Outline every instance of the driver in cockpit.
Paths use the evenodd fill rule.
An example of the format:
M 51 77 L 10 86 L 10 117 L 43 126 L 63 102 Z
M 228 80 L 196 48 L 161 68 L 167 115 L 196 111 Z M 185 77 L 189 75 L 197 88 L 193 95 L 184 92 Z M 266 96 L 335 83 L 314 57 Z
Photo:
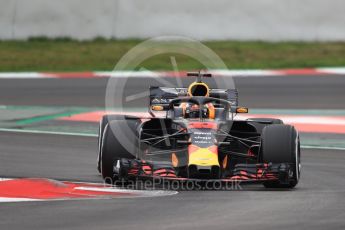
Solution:
M 205 83 L 201 82 L 194 82 L 189 86 L 188 90 L 187 95 L 191 97 L 194 96 L 200 96 L 209 97 L 209 89 L 207 85 Z M 199 118 L 200 116 L 200 112 L 199 107 L 197 104 L 190 102 L 184 102 L 179 105 L 182 109 L 183 117 L 186 118 Z M 206 103 L 208 104 L 204 104 L 204 107 L 201 112 L 202 112 L 202 118 L 215 119 L 215 108 L 213 104 L 214 103 Z

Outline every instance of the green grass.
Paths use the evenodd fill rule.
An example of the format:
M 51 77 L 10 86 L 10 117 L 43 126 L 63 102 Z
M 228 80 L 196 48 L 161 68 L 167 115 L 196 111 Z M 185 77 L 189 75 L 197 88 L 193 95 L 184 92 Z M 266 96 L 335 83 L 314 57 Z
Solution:
M 96 39 L 92 41 L 79 42 L 67 39 L 61 39 L 51 40 L 43 38 L 38 38 L 27 41 L 0 41 L 0 71 L 79 71 L 112 70 L 116 64 L 124 54 L 137 44 L 141 42 L 140 40 L 112 40 Z M 203 43 L 217 53 L 230 69 L 283 68 L 295 68 L 333 66 L 345 66 L 345 42 L 337 42 L 321 43 L 313 42 L 309 43 L 301 42 L 281 42 L 277 43 L 261 42 L 216 41 L 212 42 L 205 42 Z M 170 58 L 171 54 L 166 54 L 153 57 L 140 64 L 136 69 L 145 68 L 151 70 L 173 70 Z M 200 63 L 186 56 L 174 54 L 179 70 L 187 70 L 204 68 Z

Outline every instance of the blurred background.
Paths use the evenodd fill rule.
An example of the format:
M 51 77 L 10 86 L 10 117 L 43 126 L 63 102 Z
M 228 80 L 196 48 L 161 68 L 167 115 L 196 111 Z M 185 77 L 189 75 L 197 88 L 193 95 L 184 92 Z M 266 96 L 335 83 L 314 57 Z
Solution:
M 145 1 L 135 0 L 62 0 L 58 1 L 46 0 L 1 0 L 1 30 L 0 35 L 2 39 L 24 39 L 40 36 L 51 38 L 64 37 L 81 40 L 92 39 L 99 37 L 110 39 L 148 38 L 165 35 L 180 35 L 202 40 L 255 40 L 278 41 L 340 41 L 344 39 L 345 32 L 342 28 L 345 22 L 343 11 L 345 2 L 338 0 L 262 0 L 258 1 L 246 0 L 216 0 L 211 2 L 206 0 L 184 0 L 171 1 L 149 0 Z
M 135 0 L 25 0 L 0 0 L 0 71 L 66 71 L 111 70 L 120 58 L 135 45 L 146 39 L 159 36 L 183 36 L 202 41 L 219 55 L 230 69 L 284 68 L 345 66 L 345 29 L 345 17 L 343 13 L 345 2 L 341 0 L 264 0 L 257 1 L 247 0 L 217 0 L 213 1 L 201 0 L 181 0 L 171 1 L 149 0 L 145 1 Z M 154 70 L 171 69 L 169 58 L 160 56 L 146 61 L 146 68 Z M 198 63 L 180 55 L 179 60 L 180 69 L 197 69 L 201 67 Z

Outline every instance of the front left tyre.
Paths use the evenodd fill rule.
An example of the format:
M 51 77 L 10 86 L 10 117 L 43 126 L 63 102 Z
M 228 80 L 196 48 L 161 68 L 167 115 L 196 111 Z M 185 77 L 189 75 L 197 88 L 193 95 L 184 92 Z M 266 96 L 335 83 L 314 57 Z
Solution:
M 288 163 L 290 167 L 289 179 L 288 183 L 283 183 L 279 181 L 271 182 L 265 182 L 264 185 L 267 188 L 294 188 L 298 184 L 300 176 L 301 164 L 300 155 L 301 157 L 300 148 L 300 143 L 299 136 L 297 131 L 294 127 L 290 125 L 277 124 L 275 125 L 269 125 L 264 128 L 262 132 L 261 141 L 261 158 L 264 163 L 277 163 L 275 164 L 284 163 Z

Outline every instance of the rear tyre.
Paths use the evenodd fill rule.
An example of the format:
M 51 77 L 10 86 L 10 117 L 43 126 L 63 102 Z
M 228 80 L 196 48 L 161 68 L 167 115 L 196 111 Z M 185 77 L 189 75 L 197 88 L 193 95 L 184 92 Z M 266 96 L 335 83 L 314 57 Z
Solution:
M 110 121 L 117 120 L 126 120 L 126 118 L 129 119 L 138 120 L 139 118 L 132 116 L 125 115 L 127 116 L 121 115 L 104 115 L 100 121 L 99 125 L 98 136 L 98 150 L 97 165 L 97 169 L 100 174 L 101 172 L 101 165 L 100 161 L 101 149 L 101 144 L 103 139 L 103 135 L 105 128 L 108 124 Z
M 104 130 L 103 135 L 101 146 L 100 161 L 100 167 L 102 176 L 104 180 L 108 183 L 113 183 L 117 179 L 117 175 L 113 175 L 117 172 L 114 172 L 114 163 L 122 158 L 130 159 L 134 159 L 136 154 L 136 150 L 138 145 L 138 139 L 136 131 L 137 124 L 139 123 L 135 120 L 115 120 L 110 122 L 106 125 Z M 121 142 L 122 138 L 123 138 L 131 142 L 131 145 L 124 146 Z M 121 134 L 121 141 L 117 136 Z M 120 133 L 115 135 L 113 131 Z
M 283 185 L 280 181 L 274 182 L 265 182 L 264 185 L 267 188 L 291 188 L 295 187 L 298 183 L 300 176 L 301 161 L 300 160 L 300 144 L 299 137 L 298 133 L 294 127 L 289 125 L 275 124 L 277 125 L 270 125 L 265 127 L 262 132 L 261 143 L 261 157 L 263 162 L 268 163 L 289 163 L 291 170 L 292 175 L 289 180 L 289 183 Z

